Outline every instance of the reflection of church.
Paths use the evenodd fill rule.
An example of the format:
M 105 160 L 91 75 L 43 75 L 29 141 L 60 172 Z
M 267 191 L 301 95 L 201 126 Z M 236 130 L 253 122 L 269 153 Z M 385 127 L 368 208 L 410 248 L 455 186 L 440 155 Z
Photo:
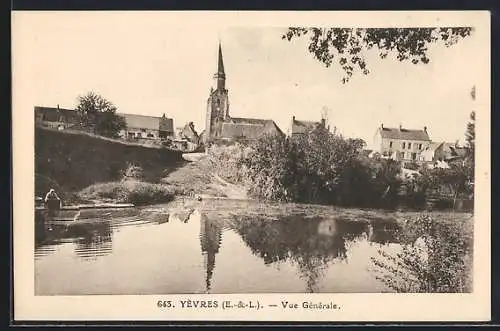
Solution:
M 206 292 L 209 293 L 211 289 L 211 282 L 215 266 L 215 259 L 216 255 L 219 251 L 221 243 L 222 237 L 222 229 L 219 224 L 215 221 L 208 220 L 205 215 L 202 214 L 200 220 L 200 239 L 201 249 L 204 261 L 204 269 L 206 273 Z

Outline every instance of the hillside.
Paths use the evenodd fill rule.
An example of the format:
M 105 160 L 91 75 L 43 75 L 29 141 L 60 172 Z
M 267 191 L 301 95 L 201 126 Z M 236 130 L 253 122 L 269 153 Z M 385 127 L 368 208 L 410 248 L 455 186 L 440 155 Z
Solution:
M 143 168 L 146 181 L 155 183 L 174 169 L 186 163 L 182 158 L 182 153 L 163 148 L 143 146 L 95 136 L 83 133 L 66 132 L 36 127 L 35 132 L 35 191 L 37 195 L 44 195 L 50 187 L 54 187 L 64 196 L 96 183 L 115 181 L 121 179 L 122 173 L 129 164 L 135 164 Z

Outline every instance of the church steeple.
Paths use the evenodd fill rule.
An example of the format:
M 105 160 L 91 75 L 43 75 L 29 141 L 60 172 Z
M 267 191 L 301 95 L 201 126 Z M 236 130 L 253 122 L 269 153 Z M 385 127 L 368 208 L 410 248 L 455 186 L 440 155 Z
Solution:
M 214 76 L 214 77 L 217 81 L 217 90 L 225 90 L 225 83 L 226 75 L 225 75 L 223 59 L 221 45 L 220 41 L 219 40 L 218 59 L 218 63 L 217 72 Z

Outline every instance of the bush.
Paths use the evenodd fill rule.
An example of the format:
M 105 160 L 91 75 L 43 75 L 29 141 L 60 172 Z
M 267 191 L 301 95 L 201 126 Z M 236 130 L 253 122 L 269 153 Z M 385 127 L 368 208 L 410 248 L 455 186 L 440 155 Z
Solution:
M 388 287 L 397 292 L 430 293 L 457 293 L 470 292 L 472 288 L 472 230 L 466 227 L 472 223 L 456 221 L 437 221 L 425 215 L 413 219 L 405 220 L 398 234 L 398 240 L 402 246 L 401 251 L 395 254 L 390 254 L 379 250 L 379 256 L 371 258 L 378 279 Z
M 126 179 L 135 179 L 140 180 L 144 178 L 144 171 L 142 167 L 132 164 L 128 164 L 127 168 L 124 170 L 123 174 L 123 178 Z
M 79 197 L 86 200 L 95 200 L 99 201 L 106 200 L 111 200 L 124 203 L 132 203 L 137 205 L 168 202 L 174 199 L 176 195 L 182 193 L 177 189 L 171 185 L 149 183 L 133 180 L 123 180 L 125 181 L 117 182 L 101 183 L 92 185 L 84 189 L 78 193 Z
M 370 159 L 361 153 L 364 142 L 358 139 L 347 139 L 320 129 L 298 137 L 290 137 L 270 135 L 262 137 L 248 146 L 237 143 L 231 146 L 217 147 L 212 146 L 208 153 L 214 170 L 222 177 L 230 182 L 243 184 L 248 187 L 250 195 L 268 200 L 298 202 L 329 203 L 357 206 L 379 205 L 383 203 L 391 203 L 395 201 L 400 183 L 398 176 L 400 169 L 399 163 L 391 160 L 377 159 Z

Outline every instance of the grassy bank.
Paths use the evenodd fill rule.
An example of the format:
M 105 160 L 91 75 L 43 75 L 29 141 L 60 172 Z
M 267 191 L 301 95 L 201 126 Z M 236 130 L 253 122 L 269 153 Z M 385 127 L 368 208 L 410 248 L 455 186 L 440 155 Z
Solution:
M 76 199 L 80 201 L 93 202 L 109 202 L 132 203 L 138 205 L 170 202 L 177 196 L 185 196 L 192 197 L 196 196 L 221 198 L 246 199 L 246 192 L 245 188 L 229 183 L 215 174 L 212 168 L 212 163 L 204 156 L 202 156 L 195 161 L 187 163 L 183 166 L 176 169 L 162 177 L 158 183 L 151 183 L 146 180 L 143 169 L 138 166 L 130 166 L 123 172 L 123 176 L 121 180 L 93 184 L 77 192 Z
M 78 196 L 81 200 L 97 202 L 115 202 L 132 203 L 136 205 L 140 205 L 158 203 L 162 203 L 172 201 L 176 195 L 181 195 L 185 193 L 178 188 L 170 185 L 144 182 L 139 180 L 122 180 L 120 181 L 94 184 L 78 192 Z
M 75 197 L 71 192 L 77 192 L 97 183 L 119 182 L 123 178 L 124 172 L 131 164 L 138 166 L 143 170 L 144 182 L 152 184 L 160 184 L 160 180 L 170 172 L 186 163 L 182 158 L 182 153 L 163 148 L 151 147 L 109 139 L 87 134 L 52 130 L 36 127 L 35 132 L 35 194 L 44 195 L 51 187 L 55 188 L 64 199 L 71 199 Z

